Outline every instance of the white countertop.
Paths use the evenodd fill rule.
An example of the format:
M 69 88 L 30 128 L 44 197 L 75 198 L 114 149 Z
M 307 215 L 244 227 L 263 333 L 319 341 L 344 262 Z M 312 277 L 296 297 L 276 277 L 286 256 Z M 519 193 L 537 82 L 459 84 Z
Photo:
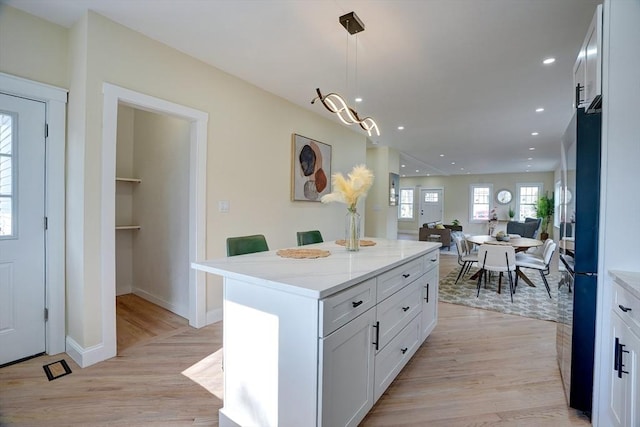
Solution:
M 412 259 L 417 258 L 440 247 L 441 243 L 403 240 L 391 240 L 375 238 L 364 238 L 376 242 L 375 246 L 362 247 L 356 252 L 350 252 L 332 241 L 306 246 L 304 248 L 316 248 L 330 251 L 331 255 L 325 258 L 309 259 L 300 259 L 284 258 L 277 255 L 276 250 L 196 262 L 192 263 L 192 268 L 199 270 L 264 286 L 316 299 L 324 298 Z
M 640 272 L 635 272 L 615 270 L 611 270 L 610 274 L 614 277 L 615 281 L 637 298 L 640 299 Z

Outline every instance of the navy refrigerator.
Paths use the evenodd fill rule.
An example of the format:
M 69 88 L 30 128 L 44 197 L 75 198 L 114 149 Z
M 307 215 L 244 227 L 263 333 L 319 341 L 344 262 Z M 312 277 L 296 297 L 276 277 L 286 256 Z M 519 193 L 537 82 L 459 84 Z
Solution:
M 560 214 L 561 236 L 565 237 L 559 242 L 562 276 L 558 285 L 557 357 L 568 405 L 591 415 L 594 369 L 598 245 L 601 144 L 601 111 L 578 108 L 562 140 L 562 164 L 560 195 Z

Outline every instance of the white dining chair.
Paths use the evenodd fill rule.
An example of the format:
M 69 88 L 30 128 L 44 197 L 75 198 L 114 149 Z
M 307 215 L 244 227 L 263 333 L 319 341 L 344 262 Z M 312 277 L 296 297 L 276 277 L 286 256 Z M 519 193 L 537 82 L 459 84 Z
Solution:
M 458 263 L 461 267 L 459 273 L 455 282 L 456 285 L 460 278 L 464 276 L 470 269 L 473 264 L 478 262 L 477 254 L 473 253 L 474 254 L 470 253 L 468 245 L 465 239 L 461 233 L 455 232 L 452 237 L 453 237 L 458 254 Z
M 513 246 L 507 245 L 483 244 L 478 250 L 478 264 L 481 269 L 478 279 L 477 288 L 477 296 L 478 298 L 483 277 L 484 277 L 486 287 L 487 272 L 499 272 L 498 285 L 498 293 L 501 293 L 501 284 L 504 273 L 506 273 L 509 281 L 509 287 L 511 302 L 513 302 L 514 285 L 513 274 L 516 270 L 516 261 L 515 250 Z
M 541 277 L 544 283 L 549 296 L 551 299 L 550 287 L 546 278 L 550 271 L 549 265 L 554 252 L 556 251 L 557 244 L 550 239 L 550 243 L 546 244 L 545 243 L 543 256 L 541 257 L 524 253 L 516 255 L 516 269 L 525 268 L 535 269 L 539 271 Z M 516 274 L 516 281 L 515 286 L 517 289 L 518 279 L 518 274 Z

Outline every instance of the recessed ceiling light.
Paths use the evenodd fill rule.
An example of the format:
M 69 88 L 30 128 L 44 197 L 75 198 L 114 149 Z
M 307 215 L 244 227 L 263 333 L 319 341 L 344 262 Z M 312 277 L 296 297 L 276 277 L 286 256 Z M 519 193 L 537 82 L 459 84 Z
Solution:
M 530 164 L 526 166 L 529 168 L 532 166 Z
M 551 57 L 550 57 L 543 60 L 543 64 L 548 65 L 549 65 L 555 62 L 555 58 Z
M 400 176 L 405 177 L 407 176 L 403 174 L 403 175 Z
M 530 157 L 526 160 L 530 161 L 534 158 Z
M 420 170 L 416 169 L 415 172 L 418 173 L 419 171 Z
M 535 149 L 535 147 L 530 147 L 529 149 L 530 151 L 534 151 Z
M 537 136 L 540 134 L 537 132 L 532 132 L 531 135 L 533 136 Z
M 540 112 L 544 112 L 544 108 L 540 107 L 541 108 L 537 108 L 535 111 L 535 112 L 540 113 Z
M 440 157 L 444 157 L 445 155 L 444 154 L 440 154 Z
M 363 101 L 364 100 L 360 97 L 356 97 L 355 100 L 356 103 L 359 103 Z
M 397 129 L 400 130 L 404 130 L 404 126 L 398 126 Z
M 430 173 L 427 173 L 429 174 L 425 175 L 429 177 L 430 175 Z
M 463 171 L 464 171 L 464 167 L 461 167 L 460 170 Z
M 401 165 L 402 169 L 403 168 L 407 166 L 404 164 Z
M 452 165 L 455 165 L 455 162 L 451 162 Z

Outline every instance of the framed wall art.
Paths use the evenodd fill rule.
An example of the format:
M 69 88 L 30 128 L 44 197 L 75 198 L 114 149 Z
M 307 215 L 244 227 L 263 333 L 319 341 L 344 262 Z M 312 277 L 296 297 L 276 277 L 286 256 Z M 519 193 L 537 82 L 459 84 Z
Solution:
M 292 172 L 291 197 L 293 201 L 312 201 L 319 202 L 322 196 L 331 192 L 331 164 L 332 146 L 297 134 L 292 134 Z

